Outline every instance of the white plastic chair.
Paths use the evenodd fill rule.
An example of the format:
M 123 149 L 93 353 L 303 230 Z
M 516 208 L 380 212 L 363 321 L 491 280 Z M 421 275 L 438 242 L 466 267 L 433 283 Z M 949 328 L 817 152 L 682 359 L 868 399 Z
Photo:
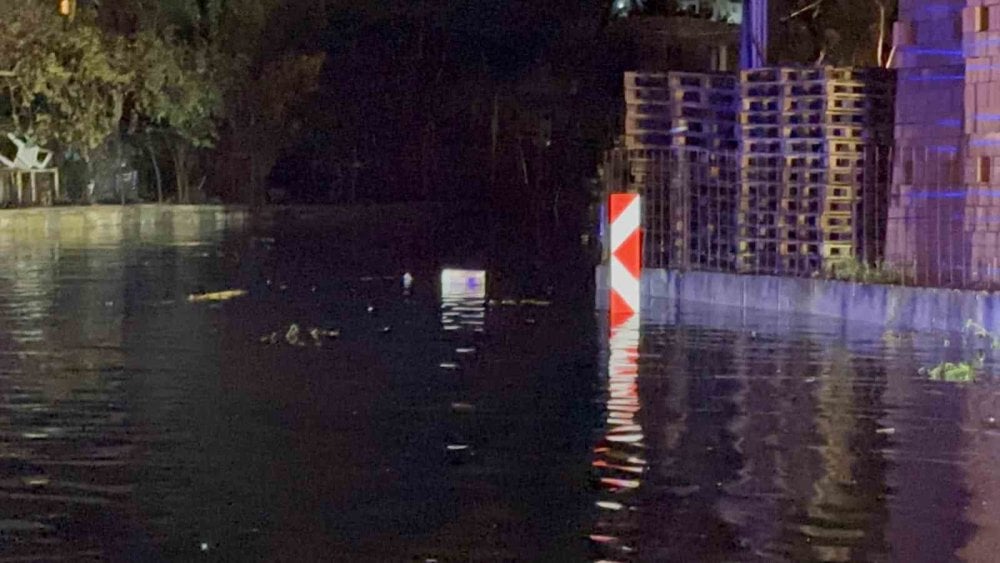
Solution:
M 13 134 L 8 133 L 7 137 L 17 148 L 17 152 L 12 162 L 0 153 L 0 163 L 9 168 L 21 170 L 38 170 L 45 169 L 51 161 L 53 155 L 51 151 L 44 149 L 20 139 Z

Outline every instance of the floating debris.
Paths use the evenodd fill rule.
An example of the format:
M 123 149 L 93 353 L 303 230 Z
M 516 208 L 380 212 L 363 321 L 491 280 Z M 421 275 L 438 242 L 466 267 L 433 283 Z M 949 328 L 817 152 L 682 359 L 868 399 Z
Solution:
M 876 430 L 876 433 L 879 434 L 891 435 L 895 433 L 896 429 L 892 427 L 886 427 L 884 428 L 880 428 Z
M 438 365 L 443 369 L 447 369 L 451 370 L 458 369 L 459 365 L 457 363 L 451 362 L 443 362 Z
M 503 306 L 517 306 L 519 302 L 515 299 L 502 299 L 499 303 Z
M 321 343 L 321 338 L 320 329 L 314 327 L 309 330 L 309 334 L 313 341 L 316 346 L 321 346 L 322 342 Z
M 205 552 L 209 551 L 210 547 L 210 545 L 206 542 L 201 542 L 199 546 L 201 551 Z
M 375 312 L 375 307 L 371 304 L 369 304 L 366 309 L 367 313 L 372 314 Z
M 977 376 L 976 367 L 969 363 L 965 362 L 957 363 L 945 362 L 928 370 L 923 368 L 920 372 L 929 376 L 930 380 L 958 383 L 965 383 L 974 382 Z
M 384 326 L 380 331 L 381 333 L 386 334 L 392 331 L 392 328 L 389 326 Z
M 456 349 L 456 353 L 461 354 L 470 354 L 475 353 L 476 349 L 471 347 L 469 348 L 458 348 Z
M 527 318 L 523 320 L 526 325 L 534 325 L 537 323 L 536 319 L 532 318 Z
M 228 290 L 208 293 L 192 294 L 187 297 L 189 302 L 217 302 L 229 300 L 236 298 L 242 297 L 248 294 L 247 290 L 239 289 L 234 289 L 232 290 Z
M 289 327 L 285 335 L 285 339 L 289 344 L 297 346 L 301 346 L 305 344 L 300 340 L 300 335 L 301 331 L 299 325 L 292 323 Z
M 22 483 L 28 486 L 35 487 L 39 487 L 44 486 L 49 484 L 50 480 L 47 476 L 43 475 L 33 475 L 27 476 L 21 478 Z
M 338 338 L 341 333 L 339 329 L 328 329 L 317 327 L 312 327 L 305 330 L 296 323 L 292 323 L 284 333 L 284 340 L 289 344 L 295 346 L 306 346 L 306 334 L 317 347 L 322 346 L 322 340 L 325 338 Z M 277 344 L 281 339 L 279 331 L 274 331 L 259 338 L 260 343 L 272 345 Z
M 519 303 L 523 306 L 548 307 L 552 305 L 552 302 L 547 300 L 531 299 L 522 299 Z
M 460 402 L 456 402 L 451 404 L 451 408 L 453 412 L 465 414 L 475 412 L 475 406 L 469 403 Z
M 450 452 L 463 451 L 468 450 L 469 446 L 464 444 L 450 444 L 446 446 L 446 450 Z
M 402 284 L 404 295 L 408 295 L 412 292 L 412 288 L 414 280 L 413 276 L 409 272 L 405 272 L 402 278 Z

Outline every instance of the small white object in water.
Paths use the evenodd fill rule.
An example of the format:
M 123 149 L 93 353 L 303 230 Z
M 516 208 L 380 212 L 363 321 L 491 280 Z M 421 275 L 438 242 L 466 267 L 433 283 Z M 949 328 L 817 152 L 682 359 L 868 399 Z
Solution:
M 314 327 L 309 330 L 309 333 L 314 342 L 316 346 L 321 346 L 321 333 L 320 328 Z
M 412 289 L 414 279 L 410 272 L 405 272 L 402 278 L 402 284 L 404 290 L 408 290 Z
M 288 332 L 287 330 L 285 337 L 287 342 L 292 345 L 298 345 L 299 343 L 300 327 L 294 323 L 289 326 Z
M 210 546 L 207 542 L 201 542 L 200 545 L 200 549 L 203 553 L 208 551 Z
M 451 407 L 454 412 L 461 413 L 471 413 L 475 411 L 475 406 L 469 403 L 459 402 L 451 403 Z
M 375 310 L 374 306 L 369 304 L 366 309 L 369 314 L 373 313 Z
M 452 444 L 447 446 L 447 450 L 450 451 L 463 451 L 469 448 L 469 446 L 467 445 Z

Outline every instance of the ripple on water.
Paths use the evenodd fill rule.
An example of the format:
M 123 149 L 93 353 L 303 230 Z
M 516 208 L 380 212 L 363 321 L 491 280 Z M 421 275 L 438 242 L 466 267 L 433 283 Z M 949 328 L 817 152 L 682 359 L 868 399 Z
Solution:
M 973 497 L 991 505 L 996 494 L 976 482 L 983 477 L 969 467 L 969 460 L 1000 457 L 985 445 L 997 443 L 987 415 L 969 415 L 972 409 L 984 410 L 980 394 L 999 395 L 995 383 L 972 386 L 936 386 L 932 394 L 917 371 L 949 351 L 934 345 L 934 336 L 914 337 L 904 347 L 871 329 L 846 339 L 834 323 L 783 327 L 763 314 L 730 319 L 725 309 L 710 309 L 694 323 L 641 327 L 633 381 L 622 376 L 613 358 L 608 365 L 605 435 L 596 443 L 594 465 L 600 485 L 596 530 L 590 537 L 598 547 L 595 559 L 687 561 L 754 560 L 838 561 L 885 560 L 904 554 L 923 560 L 946 560 L 989 544 L 1000 532 L 998 517 L 967 511 Z M 635 474 L 621 460 L 629 455 L 607 439 L 623 429 L 642 437 L 644 472 Z M 623 356 L 613 331 L 607 354 Z M 636 389 L 633 400 L 621 403 L 621 394 Z M 991 412 L 1000 406 L 996 399 L 986 401 Z M 713 325 L 713 313 L 724 319 Z

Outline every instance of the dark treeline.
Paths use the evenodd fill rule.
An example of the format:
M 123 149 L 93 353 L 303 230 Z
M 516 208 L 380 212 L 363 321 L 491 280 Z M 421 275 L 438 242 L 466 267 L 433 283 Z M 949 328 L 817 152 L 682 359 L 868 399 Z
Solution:
M 596 154 L 612 140 L 615 116 L 620 112 L 618 88 L 624 61 L 602 32 L 607 7 L 604 2 L 501 0 L 476 0 L 460 3 L 440 1 L 384 1 L 376 7 L 346 4 L 331 7 L 324 49 L 329 55 L 317 90 L 304 110 L 312 125 L 300 144 L 288 151 L 272 178 L 292 189 L 313 187 L 311 196 L 341 199 L 490 199 L 497 205 L 527 206 L 534 200 L 550 214 L 585 191 L 582 181 L 592 171 Z

